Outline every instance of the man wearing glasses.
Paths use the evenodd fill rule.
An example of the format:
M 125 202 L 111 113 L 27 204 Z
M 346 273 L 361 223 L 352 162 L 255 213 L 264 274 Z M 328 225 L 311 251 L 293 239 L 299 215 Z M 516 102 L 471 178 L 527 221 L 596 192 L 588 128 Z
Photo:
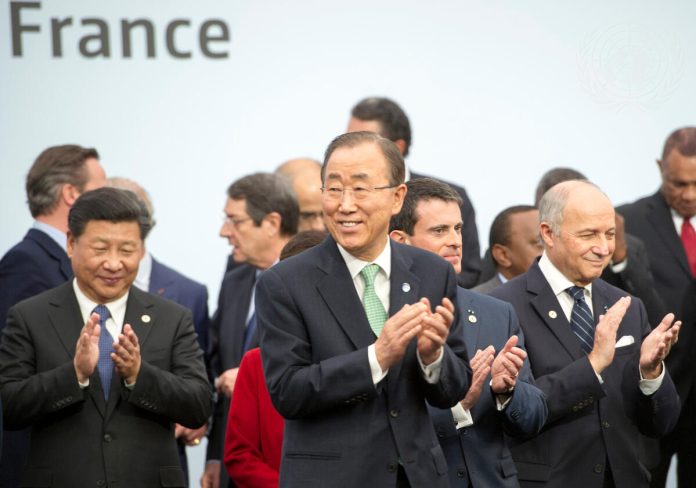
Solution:
M 276 409 L 286 418 L 280 487 L 368 486 L 395 487 L 406 486 L 448 487 L 446 462 L 427 413 L 425 400 L 444 409 L 452 406 L 466 393 L 470 378 L 465 349 L 453 304 L 456 293 L 456 278 L 451 264 L 426 251 L 391 242 L 388 237 L 389 219 L 400 210 L 405 194 L 403 158 L 394 143 L 372 132 L 354 132 L 337 137 L 327 148 L 322 169 L 324 219 L 330 236 L 318 246 L 274 266 L 260 278 L 256 290 L 261 349 L 267 384 Z
M 220 236 L 227 239 L 234 248 L 234 260 L 242 264 L 226 274 L 222 284 L 217 309 L 212 319 L 209 337 L 209 355 L 210 367 L 218 397 L 215 406 L 212 426 L 209 436 L 206 467 L 201 482 L 203 488 L 228 487 L 227 474 L 220 461 L 223 455 L 225 429 L 230 402 L 236 379 L 239 365 L 245 352 L 258 346 L 256 312 L 254 305 L 255 284 L 260 274 L 277 262 L 283 247 L 297 231 L 299 208 L 295 197 L 287 181 L 279 175 L 264 173 L 256 173 L 237 180 L 228 188 L 224 222 L 220 230 Z

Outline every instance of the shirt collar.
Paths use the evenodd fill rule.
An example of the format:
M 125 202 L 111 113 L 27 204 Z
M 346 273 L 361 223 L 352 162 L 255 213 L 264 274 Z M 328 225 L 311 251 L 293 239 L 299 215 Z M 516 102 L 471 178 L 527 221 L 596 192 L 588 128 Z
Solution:
M 386 237 L 387 242 L 382 252 L 378 255 L 376 259 L 370 262 L 359 259 L 352 255 L 339 244 L 337 242 L 338 249 L 346 264 L 353 281 L 366 265 L 373 263 L 378 265 L 385 274 L 388 280 L 389 279 L 391 270 L 391 247 L 389 237 Z
M 146 251 L 144 255 L 139 264 L 138 272 L 134 281 L 134 285 L 139 289 L 147 292 L 149 289 L 150 280 L 152 268 L 152 257 L 150 253 Z
M 551 261 L 548 257 L 545 251 L 539 261 L 539 267 L 550 286 L 555 296 L 557 296 L 564 292 L 568 288 L 576 285 L 567 278 Z M 591 297 L 592 283 L 584 287 L 586 291 L 586 296 L 588 293 Z
M 32 226 L 35 229 L 45 233 L 61 247 L 67 254 L 67 235 L 60 230 L 46 223 L 35 220 Z
M 89 318 L 95 307 L 100 304 L 93 301 L 84 294 L 77 283 L 77 279 L 75 277 L 72 284 L 84 322 Z M 113 301 L 102 304 L 106 306 L 115 322 L 118 324 L 122 324 L 124 320 L 127 300 L 130 292 L 126 292 L 123 296 Z

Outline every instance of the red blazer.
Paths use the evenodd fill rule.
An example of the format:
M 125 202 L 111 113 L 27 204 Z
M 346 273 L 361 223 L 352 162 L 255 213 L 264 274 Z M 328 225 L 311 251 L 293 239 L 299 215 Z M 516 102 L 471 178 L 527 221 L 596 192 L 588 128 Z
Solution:
M 253 348 L 245 354 L 240 365 L 233 393 L 226 430 L 224 450 L 224 462 L 230 477 L 238 488 L 251 488 L 278 487 L 284 423 L 283 419 L 273 406 L 265 382 L 259 348 Z

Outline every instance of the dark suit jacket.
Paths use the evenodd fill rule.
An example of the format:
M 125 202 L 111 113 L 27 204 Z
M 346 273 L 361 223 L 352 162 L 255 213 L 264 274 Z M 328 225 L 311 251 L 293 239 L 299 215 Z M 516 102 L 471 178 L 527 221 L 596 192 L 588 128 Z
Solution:
M 70 488 L 88 486 L 121 486 L 150 488 L 156 486 L 186 486 L 174 439 L 174 421 L 189 427 L 197 427 L 205 422 L 210 412 L 211 396 L 200 349 L 196 341 L 190 313 L 182 307 L 134 288 L 130 290 L 124 323 L 130 323 L 139 339 L 143 362 L 133 391 L 124 387 L 117 373 L 113 377 L 108 404 L 105 400 L 98 370 L 91 376 L 89 388 L 80 389 L 74 372 L 73 355 L 83 322 L 71 282 L 20 303 L 11 309 L 0 349 L 0 386 L 4 408 L 5 421 L 9 427 L 32 426 L 32 440 L 28 464 L 23 472 L 23 486 L 46 486 Z M 149 322 L 141 320 L 147 314 Z
M 478 233 L 476 224 L 475 213 L 473 206 L 464 188 L 452 183 L 432 177 L 413 172 L 411 172 L 411 179 L 417 179 L 427 177 L 440 181 L 447 184 L 458 193 L 462 200 L 460 208 L 463 222 L 462 232 L 462 268 L 458 278 L 459 285 L 465 288 L 470 288 L 476 285 L 479 281 L 479 276 L 481 272 L 481 257 Z
M 412 487 L 447 487 L 447 465 L 427 413 L 424 399 L 441 408 L 448 408 L 464 397 L 471 377 L 459 322 L 456 318 L 445 347 L 439 383 L 426 383 L 417 360 L 415 340 L 411 342 L 403 359 L 389 370 L 386 378 L 374 387 L 366 349 L 376 341 L 345 263 L 333 238 L 328 237 L 322 244 L 277 264 L 263 274 L 257 283 L 256 306 L 264 370 L 272 402 L 286 420 L 280 486 L 322 487 L 329 486 L 395 486 L 399 460 L 407 474 Z M 436 305 L 446 296 L 455 301 L 456 281 L 452 266 L 434 254 L 392 242 L 390 315 L 425 296 Z
M 55 287 L 65 282 L 73 276 L 70 260 L 65 251 L 48 235 L 39 229 L 30 229 L 22 240 L 5 254 L 0 262 L 0 331 L 4 328 L 9 308 L 25 299 Z M 6 431 L 3 437 L 4 455 L 0 464 L 0 486 L 11 488 L 19 485 L 22 467 L 26 462 L 29 453 L 30 429 L 26 429 L 19 431 Z
M 639 355 L 642 340 L 651 330 L 643 304 L 634 298 L 618 329 L 617 338 L 633 336 L 635 343 L 617 349 L 613 362 L 601 375 L 603 383 L 599 382 L 587 358 L 583 354 L 558 301 L 538 266 L 535 262 L 530 270 L 494 290 L 491 295 L 511 303 L 516 310 L 526 341 L 526 347 L 536 384 L 546 395 L 549 413 L 547 424 L 538 436 L 513 448 L 513 455 L 518 468 L 518 476 L 522 486 L 575 487 L 590 488 L 603 486 L 605 465 L 608 459 L 617 488 L 648 487 L 648 472 L 638 459 L 639 432 L 654 437 L 666 434 L 674 427 L 679 414 L 679 397 L 667 371 L 660 388 L 651 396 L 644 396 L 639 389 Z M 592 284 L 593 310 L 596 316 L 615 303 L 625 293 L 597 278 Z
M 192 312 L 194 327 L 197 334 L 198 341 L 203 351 L 207 351 L 208 337 L 210 322 L 208 311 L 208 296 L 206 287 L 158 261 L 153 258 L 149 284 L 149 292 L 170 300 L 188 309 Z
M 211 373 L 214 378 L 229 369 L 239 367 L 244 353 L 243 348 L 243 340 L 257 269 L 252 266 L 246 264 L 236 267 L 225 275 L 219 295 L 218 306 L 211 322 L 209 338 L 209 353 Z M 218 395 L 214 409 L 212 426 L 208 435 L 207 460 L 223 460 L 224 452 L 224 441 L 226 426 L 230 403 L 228 398 L 223 395 Z M 227 486 L 228 474 L 221 461 L 221 487 Z M 254 338 L 252 347 L 258 346 L 258 339 Z
M 450 487 L 467 486 L 467 472 L 473 488 L 506 487 L 518 487 L 517 471 L 504 435 L 529 437 L 539 432 L 546 421 L 547 409 L 544 394 L 534 384 L 528 362 L 524 364 L 510 401 L 502 412 L 497 410 L 495 397 L 490 388 L 485 386 L 478 401 L 471 410 L 474 425 L 457 430 L 450 410 L 428 407 L 448 463 Z M 494 346 L 497 354 L 512 335 L 519 335 L 518 347 L 524 348 L 524 338 L 512 305 L 459 287 L 456 306 L 462 315 L 462 327 L 469 357 L 473 357 L 478 349 L 484 349 L 490 345 Z M 490 376 L 484 384 L 490 383 Z M 468 319 L 475 316 L 475 321 Z

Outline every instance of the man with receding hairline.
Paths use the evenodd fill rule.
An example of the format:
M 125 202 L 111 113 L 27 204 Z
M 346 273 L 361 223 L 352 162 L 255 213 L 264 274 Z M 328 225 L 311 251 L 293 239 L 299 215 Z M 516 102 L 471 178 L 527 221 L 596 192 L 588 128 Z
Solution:
M 298 225 L 298 232 L 309 230 L 313 230 L 324 231 L 323 214 L 321 208 L 321 163 L 315 160 L 307 158 L 298 158 L 287 161 L 279 166 L 275 172 L 287 177 L 290 181 L 298 201 L 300 214 Z
M 544 254 L 527 272 L 496 288 L 490 295 L 511 302 L 518 315 L 536 385 L 545 393 L 549 411 L 548 421 L 539 435 L 514 447 L 513 451 L 521 487 L 541 486 L 567 488 L 648 487 L 649 475 L 639 458 L 639 433 L 655 437 L 665 435 L 675 426 L 679 411 L 679 397 L 663 362 L 677 339 L 681 323 L 670 313 L 651 331 L 643 303 L 598 278 L 613 254 L 616 224 L 613 206 L 607 197 L 594 185 L 586 181 L 568 181 L 557 185 L 546 192 L 540 203 L 540 232 L 544 246 Z

